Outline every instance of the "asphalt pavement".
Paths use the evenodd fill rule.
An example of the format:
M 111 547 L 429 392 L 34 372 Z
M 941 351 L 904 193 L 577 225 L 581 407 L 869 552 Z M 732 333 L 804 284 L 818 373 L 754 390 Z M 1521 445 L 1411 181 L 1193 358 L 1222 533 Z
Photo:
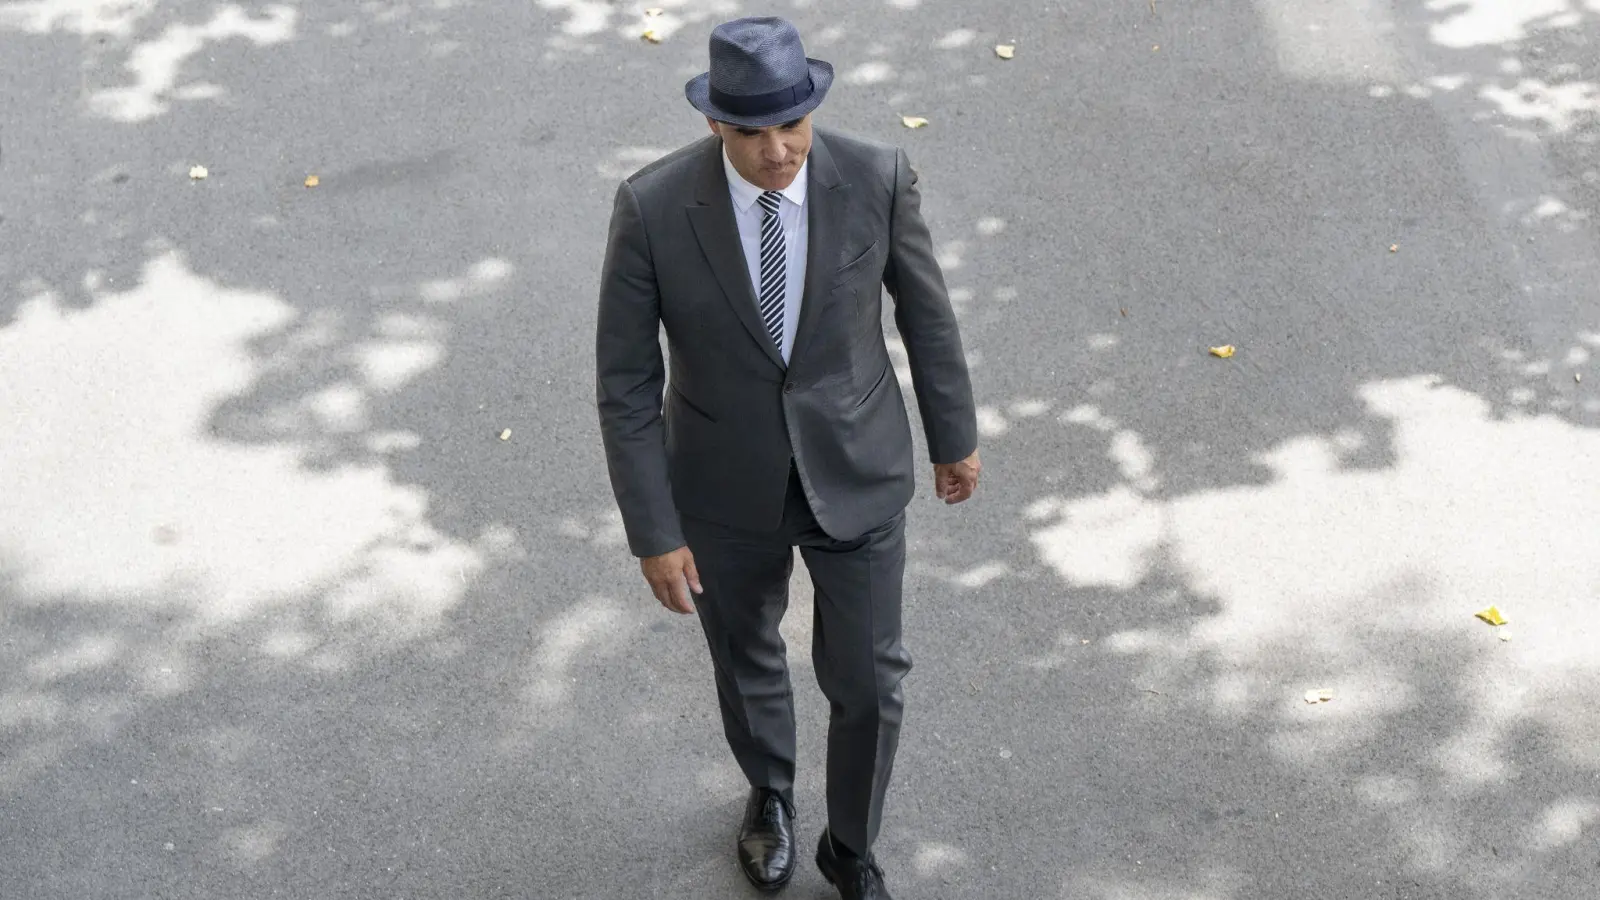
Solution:
M 983 483 L 970 504 L 945 509 L 925 479 L 909 514 L 907 719 L 878 853 L 896 897 L 1094 900 L 1573 900 L 1600 883 L 1600 121 L 1600 0 L 1063 0 L 1041 3 L 658 0 L 663 10 L 597 0 L 216 3 L 142 0 L 0 0 L 0 900 L 747 898 L 731 852 L 744 789 L 723 742 L 699 626 L 658 608 L 628 555 L 609 492 L 593 404 L 592 327 L 605 227 L 617 180 L 706 131 L 681 89 L 705 64 L 709 28 L 739 14 L 786 14 L 839 75 L 818 122 L 905 147 L 922 179 L 926 211 L 960 316 L 981 410 Z M 821 827 L 825 707 L 809 667 L 809 587 L 798 573 L 787 623 L 801 721 L 799 815 L 805 847 Z M 785 897 L 832 896 L 807 859 Z

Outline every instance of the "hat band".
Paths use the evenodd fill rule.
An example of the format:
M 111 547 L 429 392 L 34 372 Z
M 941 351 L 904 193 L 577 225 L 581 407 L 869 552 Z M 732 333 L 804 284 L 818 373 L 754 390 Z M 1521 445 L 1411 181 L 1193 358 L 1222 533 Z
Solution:
M 718 108 L 740 116 L 757 116 L 777 112 L 800 105 L 812 96 L 815 86 L 809 73 L 803 81 L 794 85 L 764 94 L 748 95 L 736 95 L 723 92 L 714 87 L 709 87 L 709 98 Z

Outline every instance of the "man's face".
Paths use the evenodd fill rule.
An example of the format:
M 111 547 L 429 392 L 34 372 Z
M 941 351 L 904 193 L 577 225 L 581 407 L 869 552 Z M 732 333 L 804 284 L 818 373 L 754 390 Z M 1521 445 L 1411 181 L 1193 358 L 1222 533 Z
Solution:
M 711 131 L 722 138 L 729 158 L 740 175 L 752 184 L 764 190 L 783 190 L 792 183 L 806 159 L 812 143 L 811 116 L 807 115 L 788 123 L 762 128 L 750 128 L 709 120 Z

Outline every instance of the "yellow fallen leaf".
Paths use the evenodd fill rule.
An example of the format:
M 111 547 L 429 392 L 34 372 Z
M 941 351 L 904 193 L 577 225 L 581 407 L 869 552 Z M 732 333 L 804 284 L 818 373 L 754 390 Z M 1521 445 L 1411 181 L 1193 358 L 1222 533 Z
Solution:
M 923 117 L 915 116 L 902 116 L 902 121 L 905 127 L 911 129 L 923 128 L 929 124 L 929 120 Z
M 1005 60 L 1010 60 L 1014 58 L 1015 50 L 1015 45 L 1007 44 L 1000 44 L 995 47 L 995 52 L 998 57 Z
M 189 178 L 196 180 L 200 180 L 208 177 L 208 171 L 204 166 L 196 165 L 189 170 Z
M 641 38 L 646 41 L 657 44 L 661 43 L 663 39 L 660 33 L 655 28 L 648 28 L 641 34 Z
M 1236 349 L 1232 344 L 1208 348 L 1211 354 L 1220 358 L 1230 358 L 1235 354 Z
M 1508 620 L 1506 620 L 1496 606 L 1492 606 L 1479 612 L 1475 613 L 1475 617 L 1493 626 L 1499 626 L 1507 624 Z
M 308 188 L 313 188 L 318 186 L 321 181 L 317 175 L 310 175 L 306 177 L 304 184 Z
M 1334 693 L 1332 689 L 1313 689 L 1306 692 L 1303 698 L 1307 704 L 1314 704 L 1331 701 L 1334 697 Z
M 500 439 L 503 441 L 509 440 L 511 433 L 511 429 L 504 429 L 500 435 Z

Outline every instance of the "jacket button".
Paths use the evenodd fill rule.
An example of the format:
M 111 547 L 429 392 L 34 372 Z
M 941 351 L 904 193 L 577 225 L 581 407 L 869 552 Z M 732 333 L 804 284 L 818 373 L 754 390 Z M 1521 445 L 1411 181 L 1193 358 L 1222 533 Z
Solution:
M 784 393 L 792 393 L 796 385 L 792 382 L 785 382 L 783 389 Z

